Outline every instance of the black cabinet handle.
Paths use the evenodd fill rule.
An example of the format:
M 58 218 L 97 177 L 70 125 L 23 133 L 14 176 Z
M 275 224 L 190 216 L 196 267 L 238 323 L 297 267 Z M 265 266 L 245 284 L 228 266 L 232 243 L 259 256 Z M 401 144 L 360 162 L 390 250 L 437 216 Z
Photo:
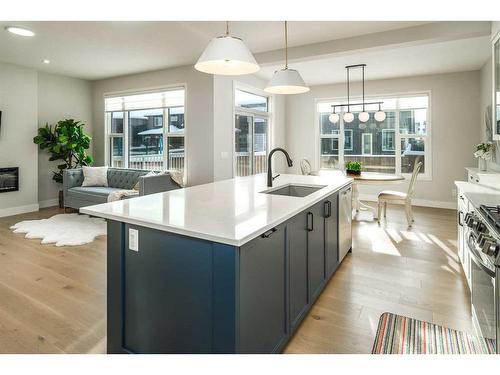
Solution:
M 458 222 L 459 226 L 462 226 L 463 228 L 463 223 L 461 219 L 463 213 L 460 209 L 457 214 L 458 214 Z
M 314 223 L 313 214 L 312 212 L 308 212 L 307 215 L 307 231 L 313 231 L 314 229 Z
M 260 236 L 263 238 L 268 238 L 277 231 L 277 228 L 273 228 L 265 232 Z
M 324 217 L 327 218 L 331 217 L 331 201 L 325 201 L 324 204 Z

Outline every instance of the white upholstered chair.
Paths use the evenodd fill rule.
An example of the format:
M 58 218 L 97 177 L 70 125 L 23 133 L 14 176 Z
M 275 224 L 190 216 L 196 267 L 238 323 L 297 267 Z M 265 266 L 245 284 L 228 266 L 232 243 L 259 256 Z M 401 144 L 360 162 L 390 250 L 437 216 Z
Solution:
M 302 174 L 303 175 L 318 175 L 318 172 L 314 171 L 312 171 L 312 168 L 310 162 L 306 159 L 304 158 L 300 160 L 300 166 Z
M 383 191 L 379 193 L 378 198 L 378 221 L 380 222 L 381 215 L 382 213 L 382 208 L 384 217 L 386 218 L 387 204 L 401 204 L 405 206 L 405 211 L 409 227 L 411 227 L 414 220 L 414 216 L 413 216 L 411 200 L 413 196 L 415 184 L 420 170 L 422 167 L 423 163 L 416 161 L 414 167 L 412 175 L 410 181 L 407 193 L 397 192 L 399 191 Z

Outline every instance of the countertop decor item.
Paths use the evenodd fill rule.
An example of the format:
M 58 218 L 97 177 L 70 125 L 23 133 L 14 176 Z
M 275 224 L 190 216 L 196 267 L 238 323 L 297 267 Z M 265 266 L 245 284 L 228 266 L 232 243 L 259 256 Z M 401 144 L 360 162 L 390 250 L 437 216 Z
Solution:
M 431 323 L 386 312 L 380 316 L 376 337 L 372 350 L 372 354 L 493 354 L 496 352 L 494 340 L 477 338 L 473 335 Z
M 76 213 L 70 214 L 59 214 L 47 219 L 22 221 L 10 227 L 15 233 L 26 233 L 25 238 L 30 239 L 42 239 L 41 244 L 55 244 L 55 246 L 76 246 L 91 243 L 97 236 L 106 235 L 107 231 L 106 221 L 104 219 L 91 217 L 87 215 L 80 215 Z
M 474 154 L 475 157 L 478 158 L 479 164 L 479 170 L 482 171 L 486 171 L 487 167 L 487 161 L 488 161 L 492 160 L 493 152 L 493 144 L 490 142 L 484 142 L 486 143 L 481 143 L 476 146 L 476 151 Z
M 348 161 L 346 164 L 346 173 L 349 175 L 360 175 L 361 173 L 361 163 L 359 162 Z
M 83 131 L 85 124 L 73 119 L 66 119 L 60 121 L 53 127 L 47 123 L 44 127 L 38 129 L 38 134 L 33 140 L 35 144 L 39 145 L 41 150 L 47 150 L 50 155 L 49 161 L 62 161 L 57 166 L 57 171 L 53 171 L 52 179 L 58 183 L 63 183 L 63 170 L 85 166 L 89 166 L 93 164 L 93 158 L 86 153 L 90 146 L 91 137 Z M 64 208 L 63 200 L 62 189 L 59 194 L 59 207 Z

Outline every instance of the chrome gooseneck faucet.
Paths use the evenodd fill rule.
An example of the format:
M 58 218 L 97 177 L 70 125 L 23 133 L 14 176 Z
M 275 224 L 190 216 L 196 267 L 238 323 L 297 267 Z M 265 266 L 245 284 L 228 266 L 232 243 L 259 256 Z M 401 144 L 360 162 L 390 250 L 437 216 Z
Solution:
M 293 162 L 288 153 L 285 149 L 281 148 L 273 148 L 275 149 L 271 150 L 268 156 L 268 160 L 267 181 L 267 186 L 272 188 L 272 184 L 273 180 L 279 176 L 279 174 L 273 177 L 272 172 L 272 156 L 275 152 L 279 151 L 283 153 L 285 156 L 287 161 L 288 167 L 292 167 L 293 166 Z

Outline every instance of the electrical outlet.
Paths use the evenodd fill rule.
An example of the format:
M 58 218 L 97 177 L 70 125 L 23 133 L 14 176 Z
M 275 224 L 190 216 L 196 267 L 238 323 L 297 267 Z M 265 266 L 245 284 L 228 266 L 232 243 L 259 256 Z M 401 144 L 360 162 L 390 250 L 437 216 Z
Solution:
M 138 252 L 139 251 L 138 247 L 139 237 L 138 230 L 134 229 L 129 229 L 129 248 L 130 250 Z
M 223 151 L 219 154 L 221 155 L 221 159 L 228 159 L 229 154 L 227 153 L 229 152 Z

